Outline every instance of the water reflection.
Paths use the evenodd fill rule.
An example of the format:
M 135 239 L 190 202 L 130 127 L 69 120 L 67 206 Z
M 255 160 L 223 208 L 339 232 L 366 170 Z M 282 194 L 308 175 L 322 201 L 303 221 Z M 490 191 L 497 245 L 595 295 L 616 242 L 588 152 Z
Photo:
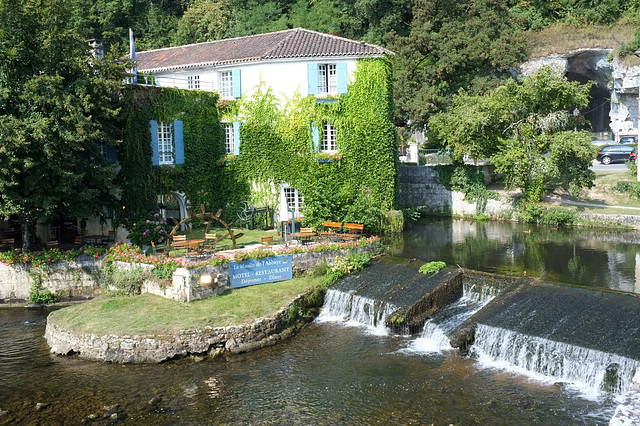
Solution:
M 413 336 L 375 335 L 333 323 L 314 323 L 299 332 L 296 337 L 264 350 L 225 359 L 188 359 L 156 365 L 113 365 L 51 355 L 43 337 L 47 311 L 0 308 L 0 424 L 80 424 L 93 415 L 97 420 L 88 424 L 110 424 L 109 412 L 119 414 L 119 424 L 144 425 L 274 424 L 355 425 L 386 424 L 510 424 L 527 425 L 550 424 L 607 424 L 616 404 L 612 399 L 586 400 L 560 384 L 543 384 L 512 373 L 481 367 L 473 359 L 460 356 L 456 351 L 421 353 L 409 351 Z M 477 223 L 458 220 L 427 220 L 411 225 L 402 237 L 392 242 L 392 252 L 403 257 L 436 260 L 484 271 L 539 276 L 549 280 L 635 292 L 636 265 L 640 264 L 637 233 L 578 230 L 563 231 L 508 223 Z M 36 410 L 37 402 L 50 404 L 46 409 Z
M 557 282 L 640 293 L 640 288 L 637 284 L 640 273 L 640 231 L 596 230 L 575 228 L 559 229 L 506 222 L 480 222 L 446 219 L 424 219 L 409 225 L 402 237 L 388 241 L 392 248 L 392 253 L 398 256 L 416 258 L 427 261 L 441 260 L 449 264 L 477 270 L 523 276 L 536 276 L 550 282 Z

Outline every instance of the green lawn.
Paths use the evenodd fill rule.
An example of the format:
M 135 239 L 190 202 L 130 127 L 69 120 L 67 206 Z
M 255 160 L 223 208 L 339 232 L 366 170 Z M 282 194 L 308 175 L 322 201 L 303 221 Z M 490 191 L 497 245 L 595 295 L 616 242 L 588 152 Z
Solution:
M 560 194 L 561 200 L 569 202 L 590 204 L 598 206 L 573 205 L 568 203 L 556 202 L 544 202 L 549 206 L 566 208 L 576 212 L 585 213 L 616 214 L 628 214 L 633 215 L 640 214 L 640 200 L 632 197 L 627 194 L 618 193 L 612 190 L 616 183 L 622 181 L 635 182 L 636 179 L 629 170 L 614 170 L 610 171 L 596 171 L 595 187 L 590 190 L 584 190 L 578 198 L 565 193 Z
M 50 317 L 55 319 L 56 324 L 79 333 L 131 335 L 171 334 L 180 330 L 202 328 L 206 326 L 216 327 L 251 323 L 258 318 L 270 317 L 297 297 L 319 284 L 322 277 L 302 277 L 286 281 L 234 289 L 223 295 L 187 303 L 183 303 L 150 294 L 135 296 L 120 296 L 112 297 L 105 295 L 83 303 L 71 306 L 52 312 Z
M 277 230 L 274 229 L 265 231 L 266 230 L 254 229 L 232 228 L 233 232 L 236 237 L 236 241 L 238 248 L 254 244 L 260 244 L 262 236 L 274 236 L 274 240 L 277 244 L 278 237 Z M 192 232 L 178 232 L 178 234 L 183 234 L 187 235 L 187 239 L 203 239 L 206 229 L 204 225 L 194 228 Z M 218 251 L 232 248 L 232 241 L 229 236 L 219 242 L 217 246 Z M 219 238 L 226 234 L 227 230 L 221 227 L 217 228 L 211 227 L 208 233 L 215 233 Z M 180 256 L 181 253 L 184 254 L 184 250 L 178 251 L 171 250 L 169 254 L 171 256 Z M 237 236 L 243 234 L 238 238 Z

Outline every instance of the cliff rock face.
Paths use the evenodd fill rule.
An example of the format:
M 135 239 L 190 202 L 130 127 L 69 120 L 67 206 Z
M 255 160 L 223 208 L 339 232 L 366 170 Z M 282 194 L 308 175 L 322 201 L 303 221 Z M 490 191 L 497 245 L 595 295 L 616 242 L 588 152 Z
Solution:
M 617 141 L 623 136 L 638 136 L 638 126 L 640 78 L 640 66 L 628 66 L 612 56 L 612 51 L 607 49 L 582 49 L 563 55 L 553 55 L 528 61 L 521 66 L 521 72 L 526 75 L 531 73 L 543 65 L 553 65 L 559 67 L 565 74 L 569 80 L 584 83 L 595 80 L 596 84 L 591 89 L 592 98 L 588 107 L 580 112 L 590 121 L 595 131 L 604 132 L 611 130 L 610 139 Z

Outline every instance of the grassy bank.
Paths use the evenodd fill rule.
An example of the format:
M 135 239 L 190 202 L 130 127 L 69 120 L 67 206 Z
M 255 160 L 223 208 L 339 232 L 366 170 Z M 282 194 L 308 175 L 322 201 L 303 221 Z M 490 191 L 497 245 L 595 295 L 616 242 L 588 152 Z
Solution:
M 62 309 L 51 313 L 57 325 L 73 330 L 78 333 L 132 335 L 170 334 L 185 329 L 195 329 L 207 326 L 216 327 L 251 323 L 258 318 L 272 316 L 299 295 L 319 285 L 323 277 L 302 277 L 287 281 L 235 289 L 223 295 L 196 301 L 187 304 L 148 294 L 136 296 L 102 296 L 87 302 Z
M 589 190 L 584 190 L 579 197 L 574 197 L 563 191 L 557 191 L 551 194 L 545 202 L 549 207 L 560 207 L 568 209 L 572 211 L 582 213 L 615 214 L 640 215 L 640 200 L 627 194 L 614 191 L 615 185 L 619 182 L 636 182 L 636 177 L 628 170 L 612 170 L 610 171 L 597 171 L 596 174 L 595 186 Z

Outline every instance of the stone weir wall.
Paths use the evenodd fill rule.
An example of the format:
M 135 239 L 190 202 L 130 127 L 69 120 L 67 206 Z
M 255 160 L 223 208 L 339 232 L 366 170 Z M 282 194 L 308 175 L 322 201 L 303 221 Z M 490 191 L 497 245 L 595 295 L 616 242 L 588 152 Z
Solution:
M 259 319 L 251 324 L 216 328 L 208 327 L 192 330 L 183 330 L 176 334 L 144 336 L 132 335 L 118 335 L 112 334 L 100 336 L 93 334 L 76 334 L 57 325 L 49 319 L 46 326 L 45 338 L 53 353 L 63 355 L 78 354 L 85 359 L 123 363 L 156 363 L 185 356 L 209 354 L 213 356 L 225 353 L 241 353 L 273 345 L 279 341 L 290 336 L 295 330 L 283 328 L 282 321 L 287 314 L 290 306 L 306 296 L 301 295 L 271 318 Z

